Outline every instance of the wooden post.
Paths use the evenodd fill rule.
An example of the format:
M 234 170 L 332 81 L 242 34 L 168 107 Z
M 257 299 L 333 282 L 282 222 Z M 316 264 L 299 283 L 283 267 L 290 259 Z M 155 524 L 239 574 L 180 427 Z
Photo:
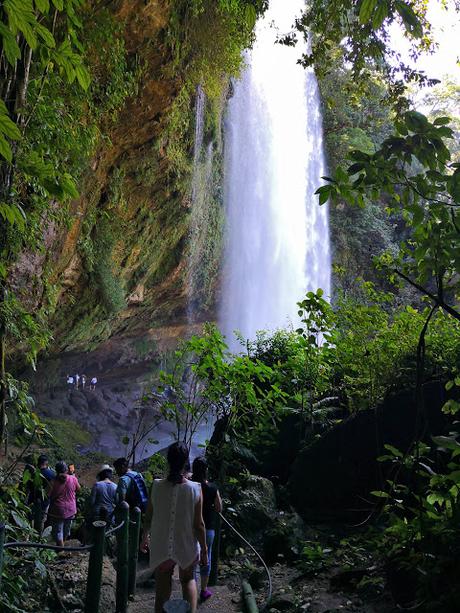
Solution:
M 216 585 L 218 577 L 219 557 L 220 552 L 221 530 L 221 520 L 220 516 L 217 516 L 216 523 L 215 536 L 212 549 L 211 562 L 210 577 L 209 575 L 208 585 L 212 587 Z
M 248 582 L 244 580 L 242 583 L 242 595 L 244 607 L 246 613 L 257 613 L 259 612 L 252 588 Z
M 128 597 L 134 596 L 136 589 L 136 578 L 140 536 L 141 522 L 141 511 L 137 506 L 132 512 L 129 524 L 129 548 L 128 571 Z
M 122 527 L 117 532 L 117 573 L 116 596 L 116 613 L 126 613 L 128 600 L 128 568 L 129 524 L 129 505 L 124 501 L 120 503 L 117 512 L 117 523 L 124 522 Z
M 35 530 L 41 535 L 43 530 L 43 517 L 44 515 L 42 505 L 42 501 L 34 501 L 33 508 L 33 525 Z
M 3 570 L 4 554 L 5 529 L 5 525 L 4 523 L 0 523 L 0 593 L 1 591 L 1 587 Z
M 99 613 L 99 605 L 101 588 L 102 570 L 103 560 L 105 545 L 105 536 L 106 522 L 102 521 L 95 521 L 93 524 L 93 546 L 90 551 L 86 589 L 85 606 L 84 613 Z

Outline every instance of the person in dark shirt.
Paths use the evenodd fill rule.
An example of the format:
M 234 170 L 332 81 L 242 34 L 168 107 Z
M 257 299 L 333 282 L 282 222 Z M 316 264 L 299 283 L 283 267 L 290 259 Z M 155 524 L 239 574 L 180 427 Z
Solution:
M 37 469 L 30 463 L 26 465 L 24 472 L 23 480 L 26 484 L 27 499 L 27 503 L 30 507 L 34 517 L 34 525 L 37 530 L 41 532 L 46 521 L 50 502 L 47 492 L 49 485 L 56 476 L 56 472 L 49 468 L 47 456 L 43 454 L 38 457 L 37 464 Z
M 208 584 L 211 566 L 212 545 L 214 540 L 218 514 L 222 512 L 222 501 L 216 484 L 212 483 L 207 480 L 207 460 L 203 457 L 199 457 L 194 460 L 192 467 L 192 480 L 201 484 L 203 500 L 203 516 L 206 532 L 206 541 L 208 553 L 208 564 L 200 566 L 201 584 L 200 601 L 204 602 L 212 596 L 212 592 L 208 588 Z

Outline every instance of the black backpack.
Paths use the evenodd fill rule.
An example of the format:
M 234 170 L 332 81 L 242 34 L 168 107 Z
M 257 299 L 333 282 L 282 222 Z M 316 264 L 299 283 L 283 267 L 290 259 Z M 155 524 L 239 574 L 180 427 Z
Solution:
M 129 504 L 130 508 L 138 507 L 143 512 L 145 512 L 148 501 L 148 494 L 146 485 L 143 476 L 139 472 L 127 473 L 125 474 L 131 479 L 126 496 L 126 502 Z

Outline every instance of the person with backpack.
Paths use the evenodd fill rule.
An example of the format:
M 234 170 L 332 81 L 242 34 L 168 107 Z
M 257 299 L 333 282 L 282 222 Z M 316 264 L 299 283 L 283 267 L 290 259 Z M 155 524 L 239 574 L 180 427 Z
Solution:
M 141 473 L 129 469 L 129 462 L 125 457 L 120 457 L 114 463 L 114 467 L 119 479 L 116 495 L 117 505 L 126 500 L 131 510 L 137 507 L 144 513 L 146 509 L 148 500 L 148 494 L 146 485 L 143 477 Z

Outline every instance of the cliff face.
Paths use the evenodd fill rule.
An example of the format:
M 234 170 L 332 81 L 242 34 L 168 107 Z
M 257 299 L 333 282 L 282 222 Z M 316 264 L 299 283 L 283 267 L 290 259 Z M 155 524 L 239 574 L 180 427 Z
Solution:
M 171 61 L 168 49 L 161 41 L 169 18 L 169 2 L 126 1 L 119 3 L 115 16 L 122 24 L 127 53 L 141 58 L 144 63 L 137 96 L 128 100 L 91 163 L 81 185 L 81 198 L 72 205 L 73 220 L 69 229 L 59 236 L 52 250 L 55 264 L 53 274 L 60 287 L 53 324 L 59 348 L 83 347 L 96 344 L 112 334 L 142 331 L 169 318 L 180 317 L 184 309 L 183 257 L 188 225 L 188 211 L 184 193 L 171 192 L 167 162 L 162 156 L 161 139 L 166 117 L 181 84 L 173 77 L 167 78 L 165 69 Z
M 186 305 L 193 300 L 196 311 L 194 319 L 212 318 L 216 283 L 219 268 L 222 207 L 220 196 L 220 118 L 224 106 L 225 84 L 206 109 L 208 125 L 203 127 L 206 149 L 213 152 L 211 168 L 206 177 L 207 199 L 201 198 L 199 226 L 194 229 L 198 246 L 190 247 L 191 203 L 196 76 L 188 74 L 190 59 L 176 59 L 171 38 L 171 22 L 186 15 L 179 11 L 181 3 L 173 0 L 118 0 L 109 16 L 116 24 L 126 51 L 127 61 L 137 76 L 137 94 L 126 98 L 114 121 L 102 118 L 97 146 L 81 176 L 79 187 L 80 197 L 71 203 L 68 223 L 60 226 L 53 221 L 44 221 L 45 250 L 37 254 L 24 253 L 17 262 L 13 276 L 15 285 L 27 306 L 33 310 L 43 304 L 45 287 L 52 288 L 50 327 L 53 337 L 50 353 L 89 351 L 98 347 L 103 351 L 119 339 L 131 338 L 133 346 L 139 346 L 139 338 L 154 339 L 167 349 L 186 332 L 190 318 Z M 207 270 L 205 282 L 197 285 L 188 268 L 191 257 L 195 266 Z M 105 71 L 95 47 L 91 60 L 96 71 Z M 197 156 L 195 173 L 200 178 L 205 160 Z M 210 231 L 203 227 L 211 220 Z M 196 296 L 190 294 L 192 286 Z

